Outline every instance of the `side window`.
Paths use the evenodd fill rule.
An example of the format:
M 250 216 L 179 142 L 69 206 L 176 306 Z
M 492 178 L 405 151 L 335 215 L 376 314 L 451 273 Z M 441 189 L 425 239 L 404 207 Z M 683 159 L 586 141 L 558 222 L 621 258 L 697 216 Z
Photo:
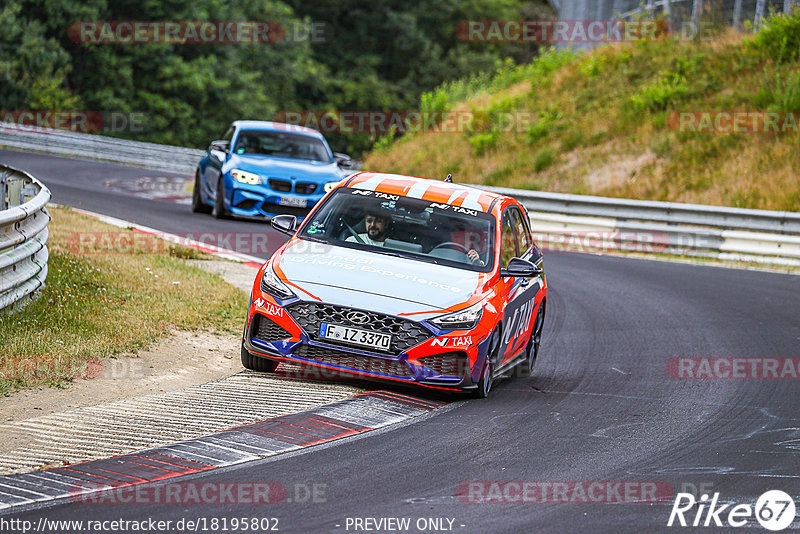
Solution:
M 517 207 L 513 207 L 509 210 L 512 216 L 512 223 L 518 240 L 520 257 L 526 254 L 529 250 L 532 244 L 532 241 L 528 225 L 524 215 Z
M 501 254 L 501 266 L 506 268 L 511 258 L 518 256 L 518 253 L 510 209 L 506 210 L 503 216 L 502 223 Z

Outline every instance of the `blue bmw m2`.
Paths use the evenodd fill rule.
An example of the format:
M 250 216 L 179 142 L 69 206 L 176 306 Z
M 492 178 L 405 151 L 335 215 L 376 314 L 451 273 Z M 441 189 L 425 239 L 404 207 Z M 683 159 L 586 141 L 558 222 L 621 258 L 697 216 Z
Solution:
M 346 170 L 353 164 L 347 155 L 333 152 L 320 132 L 310 128 L 268 121 L 234 121 L 221 139 L 212 142 L 197 167 L 191 209 L 196 213 L 213 213 L 216 218 L 271 216 L 277 214 L 291 214 L 301 218 L 336 184 L 351 173 Z

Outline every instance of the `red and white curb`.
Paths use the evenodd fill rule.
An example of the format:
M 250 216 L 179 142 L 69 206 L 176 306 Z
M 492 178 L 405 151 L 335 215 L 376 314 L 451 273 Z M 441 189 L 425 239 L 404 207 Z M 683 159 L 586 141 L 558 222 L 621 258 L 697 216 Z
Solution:
M 34 472 L 0 477 L 0 513 L 21 506 L 67 498 L 76 499 L 82 495 L 163 480 L 248 462 L 366 432 L 394 424 L 426 414 L 447 404 L 443 402 L 425 400 L 387 391 L 376 391 L 357 395 L 303 412 L 282 416 L 251 424 L 236 427 L 218 433 L 120 456 Z

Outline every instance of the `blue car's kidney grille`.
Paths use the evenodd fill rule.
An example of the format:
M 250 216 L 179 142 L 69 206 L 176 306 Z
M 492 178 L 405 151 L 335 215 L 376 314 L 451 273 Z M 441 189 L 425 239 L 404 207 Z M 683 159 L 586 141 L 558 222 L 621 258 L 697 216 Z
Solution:
M 313 183 L 301 182 L 295 183 L 295 192 L 298 194 L 304 194 L 309 195 L 314 193 L 317 188 L 317 184 Z
M 352 354 L 346 352 L 307 345 L 301 345 L 292 353 L 297 357 L 337 367 L 345 367 L 356 370 L 387 375 L 411 378 L 413 376 L 408 365 L 402 362 Z
M 292 184 L 291 181 L 272 178 L 271 177 L 268 181 L 270 188 L 278 192 L 291 192 L 292 188 Z
M 291 305 L 286 308 L 308 334 L 310 338 L 316 340 L 322 323 L 329 323 L 347 326 L 392 335 L 392 341 L 389 353 L 398 354 L 434 335 L 416 322 L 389 315 L 367 311 L 363 311 L 367 318 L 364 323 L 355 323 L 348 319 L 347 315 L 351 312 L 363 312 L 352 308 L 322 303 L 304 302 Z M 333 342 L 326 338 L 324 342 Z

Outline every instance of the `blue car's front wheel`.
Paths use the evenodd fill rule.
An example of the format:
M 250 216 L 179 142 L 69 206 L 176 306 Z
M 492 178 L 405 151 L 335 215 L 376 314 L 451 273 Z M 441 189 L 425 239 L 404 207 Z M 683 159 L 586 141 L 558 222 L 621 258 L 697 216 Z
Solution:
M 225 219 L 230 218 L 225 208 L 224 203 L 225 191 L 224 180 L 221 175 L 218 180 L 216 192 L 214 211 L 214 216 L 218 219 Z
M 196 172 L 191 208 L 194 213 L 210 214 L 214 207 L 204 204 L 202 200 L 201 189 L 200 170 Z

